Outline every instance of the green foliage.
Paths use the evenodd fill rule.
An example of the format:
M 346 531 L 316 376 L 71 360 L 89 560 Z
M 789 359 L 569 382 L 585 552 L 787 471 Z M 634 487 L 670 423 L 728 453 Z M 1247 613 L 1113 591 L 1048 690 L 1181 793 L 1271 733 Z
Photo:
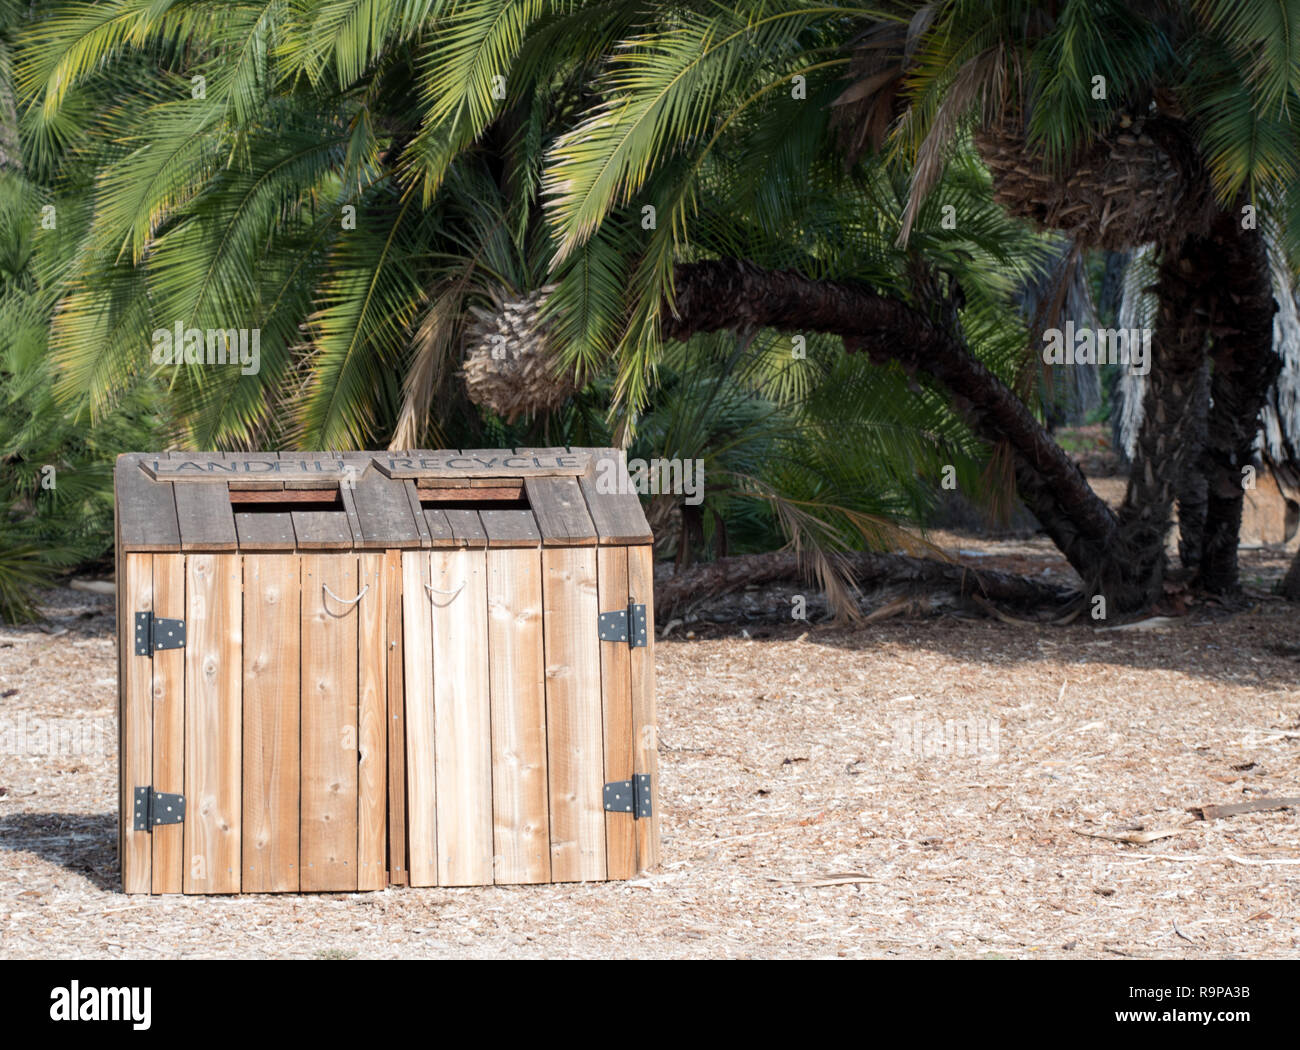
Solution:
M 73 558 L 96 557 L 106 534 L 104 479 L 114 451 L 175 441 L 202 447 L 458 446 L 631 443 L 632 456 L 705 460 L 704 505 L 656 505 L 680 558 L 787 543 L 810 552 L 909 543 L 903 526 L 925 526 L 944 465 L 995 500 L 996 453 L 977 442 L 929 386 L 846 354 L 838 340 L 808 335 L 805 357 L 794 357 L 789 336 L 757 331 L 666 345 L 659 335 L 676 262 L 722 256 L 875 287 L 958 334 L 1007 383 L 1021 374 L 1026 338 L 1011 293 L 1044 264 L 1043 245 L 998 208 L 960 121 L 949 120 L 942 160 L 922 180 L 906 151 L 845 163 L 829 119 L 862 28 L 873 19 L 921 29 L 915 122 L 898 135 L 924 134 L 961 64 L 1012 42 L 1034 4 L 1006 3 L 976 26 L 976 3 L 939 4 L 932 33 L 913 20 L 915 4 L 864 8 L 770 0 L 735 6 L 603 0 L 233 0 L 109 0 L 13 7 L 9 19 L 31 18 L 14 39 L 11 67 L 28 173 L 9 195 L 18 216 L 0 253 L 13 338 L 4 351 L 5 450 L 23 464 L 60 461 L 59 522 L 83 514 L 85 536 L 45 521 Z M 469 312 L 546 286 L 551 336 L 585 388 L 552 417 L 507 425 L 472 408 L 454 377 Z M 1165 52 L 1123 4 L 1092 12 L 1068 0 L 1043 54 L 1077 68 L 1105 58 L 1120 84 L 1139 83 Z M 261 370 L 175 367 L 152 359 L 153 332 L 176 326 L 260 330 Z M 1033 78 L 1052 109 L 1074 115 L 1035 132 L 1064 151 L 1096 115 L 1042 69 Z M 15 529 L 47 512 L 30 491 L 9 501 Z M 32 217 L 46 201 L 58 205 L 58 230 L 35 233 Z M 1223 30 L 1225 55 L 1258 28 L 1235 22 Z M 1278 91 L 1276 77 L 1261 71 L 1251 81 L 1264 98 Z M 1120 28 L 1124 47 L 1099 53 L 1101 36 Z

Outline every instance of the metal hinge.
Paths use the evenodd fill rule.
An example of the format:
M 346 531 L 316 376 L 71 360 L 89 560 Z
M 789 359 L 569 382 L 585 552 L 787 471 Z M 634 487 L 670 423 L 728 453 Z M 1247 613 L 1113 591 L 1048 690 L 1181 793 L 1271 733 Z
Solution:
M 636 774 L 632 780 L 611 782 L 604 784 L 604 810 L 608 812 L 625 812 L 633 814 L 634 819 L 649 818 L 652 814 L 651 774 Z
M 135 612 L 135 642 L 134 651 L 136 655 L 152 656 L 153 651 L 183 648 L 185 644 L 185 621 L 181 619 L 168 619 L 154 616 L 152 612 Z
M 600 640 L 628 642 L 630 648 L 647 647 L 648 643 L 646 608 L 644 604 L 637 604 L 630 597 L 627 608 L 599 614 L 598 621 L 598 632 Z
M 137 786 L 134 790 L 135 813 L 134 818 L 134 830 L 151 832 L 154 826 L 178 824 L 184 822 L 185 802 L 183 794 L 172 794 L 153 791 L 152 786 Z

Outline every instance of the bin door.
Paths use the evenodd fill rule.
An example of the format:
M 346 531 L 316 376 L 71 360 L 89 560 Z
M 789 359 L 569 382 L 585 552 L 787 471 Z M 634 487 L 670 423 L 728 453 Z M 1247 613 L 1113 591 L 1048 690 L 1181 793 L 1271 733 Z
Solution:
M 123 874 L 127 892 L 219 893 L 372 889 L 385 885 L 385 689 L 387 633 L 383 617 L 382 554 L 127 554 L 125 617 L 141 610 L 184 622 L 185 646 L 137 654 L 132 638 L 126 638 L 122 726 Z M 184 821 L 136 832 L 131 807 L 134 788 L 143 785 L 184 798 Z
M 408 826 L 412 886 L 598 880 L 607 878 L 603 785 L 602 672 L 598 633 L 597 561 L 595 548 L 486 548 L 402 552 Z

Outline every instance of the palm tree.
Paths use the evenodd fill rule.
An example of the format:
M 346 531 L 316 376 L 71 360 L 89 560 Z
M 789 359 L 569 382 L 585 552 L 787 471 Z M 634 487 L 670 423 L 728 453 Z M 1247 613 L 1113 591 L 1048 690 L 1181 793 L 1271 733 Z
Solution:
M 92 219 L 51 333 L 66 398 L 104 409 L 145 368 L 140 355 L 159 317 L 219 328 L 254 318 L 263 330 L 263 372 L 256 377 L 176 372 L 172 396 L 193 440 L 206 444 L 303 442 L 325 446 L 438 436 L 429 409 L 438 403 L 438 424 L 478 419 L 447 378 L 467 309 L 555 285 L 542 312 L 566 363 L 584 382 L 614 364 L 613 391 L 622 439 L 649 403 L 664 343 L 723 329 L 827 333 L 879 363 L 901 365 L 917 391 L 942 391 L 1086 581 L 1118 611 L 1144 609 L 1159 596 L 1170 472 L 1180 458 L 1177 408 L 1192 409 L 1187 367 L 1204 356 L 1204 336 L 1178 310 L 1223 311 L 1208 295 L 1227 258 L 1250 263 L 1250 248 L 1226 252 L 1222 203 L 1248 191 L 1284 203 L 1291 144 L 1273 119 L 1240 102 L 1291 97 L 1293 84 L 1276 85 L 1277 56 L 1252 66 L 1241 55 L 1259 30 L 1208 5 L 1192 38 L 1227 81 L 1183 76 L 1181 136 L 1147 119 L 1143 86 L 1167 60 L 1164 7 L 1130 13 L 1143 32 L 1099 67 L 1112 77 L 1112 102 L 1082 110 L 1066 76 L 1028 76 L 1056 56 L 1077 71 L 1103 47 L 1117 12 L 1089 23 L 1082 3 L 1011 3 L 985 26 L 975 3 L 889 4 L 872 11 L 771 0 L 747 6 L 535 2 L 256 4 L 117 0 L 40 12 L 19 65 L 18 86 L 33 135 L 54 141 L 85 115 L 77 134 L 100 168 Z M 1092 244 L 1112 245 L 1113 208 L 1088 222 L 1058 186 L 1079 156 L 1148 173 L 1177 188 L 1150 201 L 1129 193 L 1123 221 L 1139 239 L 1179 215 L 1190 231 L 1161 261 L 1160 363 L 1130 507 L 1117 519 L 1039 422 L 1017 362 L 992 359 L 985 335 L 997 276 L 1012 285 L 1034 267 L 1022 235 L 992 245 L 980 230 L 1004 237 L 1006 213 L 962 206 L 957 231 L 946 228 L 947 171 L 981 145 L 1004 201 L 1013 169 L 997 163 L 1007 137 L 1029 163 L 1039 219 Z M 886 135 L 894 150 L 844 165 L 828 117 L 866 103 L 862 141 Z M 117 98 L 105 86 L 123 68 L 154 70 L 151 89 Z M 912 178 L 906 208 L 879 209 L 875 182 Z M 840 195 L 862 210 L 819 229 L 819 198 Z M 865 72 L 861 56 L 900 43 L 897 73 Z M 1250 364 L 1255 328 L 1219 341 L 1231 361 Z M 1235 290 L 1254 319 L 1259 290 L 1246 282 Z M 1143 123 L 1128 142 L 1114 127 L 1135 114 Z M 1248 397 L 1215 400 L 1252 418 Z M 1255 380 L 1249 367 L 1232 367 L 1222 377 Z M 1094 179 L 1088 201 L 1107 196 Z
M 533 423 L 532 440 L 604 444 L 609 385 L 602 380 L 624 325 L 639 225 L 616 220 L 551 269 L 553 245 L 538 193 L 546 149 L 578 119 L 616 42 L 659 10 L 622 4 L 373 5 L 364 24 L 351 4 L 113 3 L 42 10 L 27 34 L 18 78 L 29 133 L 95 170 L 78 256 L 68 270 L 50 337 L 66 404 L 104 414 L 142 379 L 162 375 L 185 442 L 205 446 L 529 443 L 498 383 L 454 383 L 459 347 L 516 325 L 568 349 L 572 375 L 594 383 L 566 409 Z M 790 340 L 747 334 L 742 352 L 715 360 L 707 338 L 694 339 L 663 389 L 644 387 L 635 453 L 705 459 L 711 487 L 702 511 L 678 501 L 668 509 L 683 564 L 706 538 L 725 550 L 730 515 L 738 548 L 787 536 L 803 550 L 906 542 L 892 522 L 924 524 L 941 468 L 951 465 L 971 489 L 990 470 L 986 451 L 935 392 L 859 358 L 834 364 L 811 328 L 809 358 L 792 356 Z M 955 165 L 936 189 L 933 208 L 959 208 L 968 221 L 960 233 L 939 232 L 903 250 L 893 242 L 907 181 L 878 165 L 861 167 L 849 178 L 821 150 L 829 133 L 824 107 L 796 142 L 786 127 L 740 124 L 707 176 L 719 191 L 701 200 L 695 233 L 716 252 L 735 247 L 766 265 L 848 272 L 921 299 L 953 322 L 959 295 L 981 364 L 1009 375 L 1024 331 L 1004 299 L 1044 256 L 1039 241 L 990 204 L 987 175 L 974 164 Z M 159 367 L 145 355 L 153 332 L 179 321 L 192 328 L 257 327 L 261 332 L 261 372 Z M 783 135 L 786 170 L 761 181 L 764 131 Z M 822 189 L 791 208 L 785 189 L 810 176 Z M 122 74 L 144 81 L 121 99 L 110 89 Z M 470 401 L 497 409 L 504 420 L 480 416 Z M 817 571 L 834 587 L 834 567 L 822 558 Z M 564 295 L 545 295 L 552 280 L 564 281 Z
M 905 101 L 894 142 L 915 156 L 917 196 L 938 167 L 955 128 L 974 125 L 975 140 L 995 179 L 997 197 L 1011 212 L 1069 234 L 1079 246 L 1123 250 L 1154 244 L 1158 256 L 1155 365 L 1119 531 L 1151 593 L 1159 588 L 1170 505 L 1181 483 L 1189 500 L 1183 516 L 1183 547 L 1208 591 L 1232 591 L 1237 585 L 1236 549 L 1242 497 L 1241 472 L 1255 438 L 1256 418 L 1279 364 L 1270 346 L 1272 301 L 1263 231 L 1270 218 L 1282 223 L 1288 245 L 1294 247 L 1295 182 L 1300 174 L 1300 144 L 1290 112 L 1300 80 L 1291 43 L 1300 27 L 1300 4 L 1245 5 L 1206 0 L 1190 3 L 1143 2 L 977 3 L 955 0 L 920 6 L 907 30 L 882 46 L 877 36 L 865 39 L 857 57 L 861 75 L 893 73 L 884 86 L 865 94 L 866 122 L 897 84 Z M 1207 346 L 1215 364 L 1207 387 L 1204 368 Z M 1266 215 L 1243 223 L 1246 205 Z

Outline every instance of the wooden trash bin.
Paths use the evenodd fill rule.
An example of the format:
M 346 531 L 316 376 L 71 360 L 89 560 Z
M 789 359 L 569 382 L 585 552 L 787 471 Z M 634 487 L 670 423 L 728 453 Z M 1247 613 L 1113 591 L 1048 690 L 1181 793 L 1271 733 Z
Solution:
M 617 450 L 552 448 L 391 453 L 171 453 L 122 455 L 116 465 L 120 718 L 120 852 L 124 889 L 131 893 L 216 893 L 374 890 L 393 884 L 452 886 L 624 879 L 656 865 L 659 850 L 653 656 L 652 536 Z

